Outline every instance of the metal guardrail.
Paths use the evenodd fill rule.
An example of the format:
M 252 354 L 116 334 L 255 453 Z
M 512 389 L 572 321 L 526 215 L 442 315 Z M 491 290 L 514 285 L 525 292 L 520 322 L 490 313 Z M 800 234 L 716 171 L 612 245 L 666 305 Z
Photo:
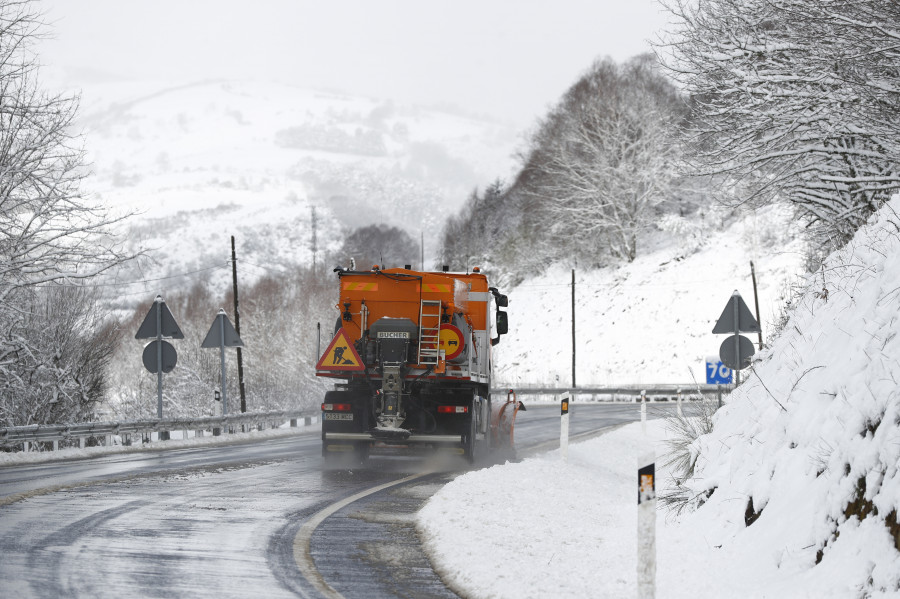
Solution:
M 159 433 L 165 434 L 174 431 L 211 431 L 215 434 L 240 427 L 261 428 L 291 421 L 291 426 L 296 426 L 296 421 L 301 418 L 309 419 L 319 413 L 318 409 L 301 411 L 279 411 L 259 413 L 247 413 L 216 417 L 159 419 L 119 422 L 101 422 L 60 425 L 34 425 L 0 428 L 0 447 L 9 449 L 21 445 L 26 452 L 29 443 L 44 442 L 53 444 L 53 450 L 57 449 L 60 441 L 79 439 L 79 447 L 84 447 L 86 439 L 92 438 L 103 439 L 106 445 L 111 445 L 113 436 Z M 705 395 L 730 393 L 734 385 L 707 385 L 685 384 L 681 385 L 625 385 L 614 387 L 512 387 L 517 396 L 540 395 L 554 396 L 569 391 L 573 396 L 604 395 L 614 399 L 619 396 L 641 397 L 676 397 L 680 394 L 687 399 L 699 392 Z M 508 387 L 490 389 L 493 394 L 502 395 L 508 392 Z
M 686 397 L 699 394 L 708 395 L 731 392 L 733 385 L 700 385 L 691 383 L 682 385 L 623 385 L 614 387 L 508 387 L 491 389 L 492 394 L 505 394 L 510 389 L 514 390 L 517 396 L 530 395 L 557 395 L 568 392 L 575 396 L 584 395 L 635 396 L 660 397 L 658 396 L 676 397 L 680 394 Z
M 58 442 L 73 439 L 79 439 L 79 447 L 84 447 L 86 439 L 92 438 L 104 439 L 106 445 L 111 445 L 113 436 L 159 433 L 163 433 L 162 439 L 171 431 L 187 431 L 191 430 L 200 432 L 211 431 L 214 435 L 221 431 L 235 430 L 239 427 L 249 429 L 274 428 L 290 420 L 291 426 L 296 426 L 299 419 L 304 418 L 310 421 L 311 417 L 318 414 L 318 410 L 306 410 L 302 411 L 277 411 L 257 413 L 245 413 L 227 416 L 194 418 L 153 419 L 139 421 L 82 423 L 63 425 L 34 425 L 0 428 L 0 447 L 8 448 L 22 445 L 24 450 L 28 451 L 28 444 L 38 442 L 52 442 L 54 450 L 58 448 Z

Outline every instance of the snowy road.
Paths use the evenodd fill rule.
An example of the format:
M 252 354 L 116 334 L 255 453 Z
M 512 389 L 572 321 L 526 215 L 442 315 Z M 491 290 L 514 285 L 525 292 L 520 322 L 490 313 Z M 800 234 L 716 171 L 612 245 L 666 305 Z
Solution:
M 0 468 L 0 500 L 24 493 L 34 495 L 0 507 L 0 575 L 6 597 L 118 596 L 267 597 L 320 597 L 323 581 L 343 597 L 452 597 L 432 571 L 419 546 L 412 517 L 426 499 L 464 467 L 460 462 L 444 462 L 442 472 L 431 473 L 335 507 L 334 503 L 372 488 L 419 474 L 436 465 L 421 458 L 375 456 L 366 470 L 323 472 L 317 435 L 302 434 L 251 444 L 120 455 L 47 464 Z M 521 454 L 557 445 L 559 431 L 558 406 L 533 406 L 520 414 L 515 437 Z M 571 437 L 640 418 L 637 405 L 573 405 Z M 305 533 L 316 577 L 303 569 L 301 540 Z M 314 528 L 309 522 L 331 506 Z

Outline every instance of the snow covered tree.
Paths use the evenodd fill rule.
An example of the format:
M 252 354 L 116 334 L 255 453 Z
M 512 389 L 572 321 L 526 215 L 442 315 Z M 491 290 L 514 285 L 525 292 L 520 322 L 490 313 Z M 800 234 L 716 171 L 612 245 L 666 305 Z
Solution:
M 463 207 L 459 215 L 451 216 L 445 224 L 442 235 L 441 263 L 435 266 L 447 265 L 456 270 L 468 270 L 475 266 L 490 269 L 492 265 L 497 263 L 497 247 L 504 240 L 506 231 L 510 230 L 510 212 L 507 208 L 506 187 L 502 180 L 497 179 L 486 187 L 483 193 L 479 193 L 478 189 L 473 190 Z
M 648 222 L 649 210 L 665 198 L 676 175 L 675 162 L 677 148 L 668 141 L 672 128 L 682 114 L 682 105 L 674 87 L 660 74 L 654 56 L 642 55 L 620 65 L 608 59 L 598 61 L 567 93 L 556 109 L 549 115 L 535 137 L 534 148 L 524 167 L 530 172 L 525 190 L 540 199 L 539 217 L 550 230 L 550 236 L 564 243 L 566 239 L 576 239 L 579 251 L 633 260 L 637 253 L 637 234 Z
M 783 198 L 794 202 L 807 222 L 840 246 L 900 185 L 896 115 L 900 78 L 900 54 L 898 50 L 900 14 L 897 3 L 871 0 L 712 0 L 699 3 L 682 0 L 664 0 L 677 22 L 676 28 L 658 48 L 664 63 L 692 96 L 695 112 L 687 131 L 693 172 L 723 177 L 736 203 L 764 203 Z
M 97 308 L 97 295 L 95 291 L 80 287 L 57 286 L 34 293 L 18 295 L 18 312 L 15 326 L 7 330 L 13 340 L 6 339 L 6 348 L 16 346 L 16 352 L 0 369 L 2 387 L 0 391 L 0 422 L 3 426 L 61 422 L 76 422 L 90 420 L 98 403 L 103 399 L 107 384 L 105 369 L 120 338 L 121 330 Z M 4 316 L 3 323 L 9 325 L 12 320 Z
M 68 351 L 81 351 L 77 344 L 67 343 L 65 330 L 59 329 L 56 338 L 47 338 L 47 322 L 35 316 L 53 307 L 64 312 L 75 308 L 58 303 L 59 284 L 74 285 L 106 271 L 126 258 L 110 240 L 109 230 L 118 220 L 82 196 L 79 186 L 85 173 L 80 139 L 70 132 L 78 104 L 75 98 L 43 92 L 37 82 L 37 61 L 31 47 L 43 26 L 32 1 L 0 0 L 0 404 L 4 404 L 3 422 L 21 424 L 28 414 L 53 413 L 65 414 L 84 413 L 57 409 L 43 412 L 35 406 L 24 407 L 17 403 L 20 397 L 34 397 L 33 378 L 22 374 L 34 365 L 56 369 L 57 384 L 40 384 L 45 400 L 83 402 L 69 391 L 71 385 L 87 384 L 73 370 L 59 369 L 58 364 L 79 362 L 85 356 L 63 355 Z M 80 336 L 103 335 L 102 329 L 81 329 Z M 94 296 L 72 291 L 86 302 Z M 101 362 L 108 357 L 104 350 L 95 355 Z M 86 391 L 87 396 L 97 399 L 94 391 Z

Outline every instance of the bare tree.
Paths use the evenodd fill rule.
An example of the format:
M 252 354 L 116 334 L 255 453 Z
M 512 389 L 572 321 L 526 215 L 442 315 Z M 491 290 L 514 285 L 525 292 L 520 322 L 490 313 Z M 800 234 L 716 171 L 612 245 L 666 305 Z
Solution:
M 23 387 L 29 382 L 21 378 L 19 370 L 23 363 L 47 363 L 45 351 L 55 356 L 69 347 L 64 343 L 57 348 L 45 343 L 41 322 L 34 318 L 36 310 L 55 301 L 53 295 L 41 298 L 42 288 L 62 283 L 72 285 L 99 275 L 127 258 L 111 240 L 110 230 L 122 217 L 113 217 L 81 194 L 80 187 L 85 171 L 80 139 L 71 132 L 77 106 L 77 98 L 43 92 L 37 82 L 37 60 L 30 47 L 41 34 L 42 21 L 33 3 L 27 0 L 0 0 L 0 393 L 3 400 L 32 391 Z M 59 355 L 58 359 L 64 361 L 72 357 Z
M 555 238 L 577 237 L 580 248 L 599 253 L 606 253 L 631 261 L 636 257 L 638 232 L 647 225 L 648 210 L 664 200 L 676 173 L 675 165 L 676 147 L 668 141 L 671 129 L 679 117 L 681 106 L 674 88 L 659 74 L 654 57 L 645 54 L 619 65 L 608 59 L 596 62 L 585 76 L 567 93 L 556 112 L 551 114 L 538 139 L 539 143 L 528 164 L 534 173 L 529 191 L 541 199 L 543 215 Z

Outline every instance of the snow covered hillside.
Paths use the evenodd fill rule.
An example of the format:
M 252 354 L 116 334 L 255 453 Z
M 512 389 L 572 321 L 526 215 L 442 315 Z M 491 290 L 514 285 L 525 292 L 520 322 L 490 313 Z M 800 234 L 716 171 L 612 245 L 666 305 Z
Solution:
M 707 540 L 763 571 L 775 571 L 802 578 L 810 596 L 896 596 L 900 591 L 900 428 L 900 387 L 895 369 L 900 360 L 900 196 L 896 196 L 844 249 L 832 255 L 809 281 L 808 291 L 795 306 L 784 332 L 754 366 L 754 375 L 732 395 L 729 404 L 718 414 L 713 433 L 700 438 L 692 448 L 697 459 L 694 476 L 686 482 L 692 496 L 706 502 L 693 517 L 717 523 L 717 536 Z M 771 550 L 763 555 L 754 549 L 762 543 Z
M 900 596 L 900 387 L 895 371 L 900 358 L 900 199 L 898 195 L 842 250 L 831 255 L 819 272 L 809 277 L 804 294 L 793 304 L 785 330 L 754 363 L 752 373 L 714 416 L 714 429 L 689 445 L 694 470 L 681 487 L 689 509 L 658 512 L 657 598 L 711 597 L 813 599 Z M 640 425 L 632 425 L 571 448 L 567 465 L 556 453 L 462 475 L 435 495 L 417 517 L 431 559 L 449 582 L 461 591 L 498 597 L 586 596 L 635 597 L 636 516 L 635 493 L 637 456 L 653 445 L 658 455 L 658 492 L 672 491 L 685 473 L 664 464 L 678 434 L 654 421 L 643 436 Z M 504 507 L 487 526 L 467 516 L 471 502 Z
M 150 249 L 152 262 L 119 274 L 119 281 L 138 281 L 205 269 L 202 273 L 128 288 L 125 293 L 144 299 L 161 288 L 186 288 L 197 279 L 224 290 L 230 275 L 224 260 L 230 254 L 229 235 L 237 236 L 239 255 L 252 269 L 243 275 L 252 278 L 268 268 L 278 271 L 283 264 L 312 263 L 312 213 L 315 208 L 317 257 L 339 248 L 345 232 L 357 226 L 382 223 L 406 229 L 416 239 L 424 233 L 426 259 L 433 258 L 442 224 L 474 188 L 511 173 L 516 133 L 506 125 L 374 99 L 326 93 L 271 83 L 208 81 L 171 88 L 157 82 L 95 84 L 83 90 L 80 122 L 86 134 L 86 146 L 93 173 L 84 183 L 84 190 L 119 210 L 137 210 L 127 234 L 132 246 Z
M 788 209 L 772 207 L 753 213 L 738 215 L 710 208 L 695 222 L 671 215 L 640 240 L 638 257 L 632 263 L 586 272 L 576 269 L 576 382 L 579 386 L 662 383 L 705 383 L 705 358 L 717 355 L 725 337 L 710 333 L 735 289 L 739 291 L 752 311 L 753 301 L 750 261 L 754 261 L 758 283 L 763 333 L 769 333 L 780 314 L 802 265 L 803 246 Z M 498 386 L 548 385 L 565 387 L 571 385 L 571 269 L 556 266 L 508 291 L 510 332 L 495 349 L 495 370 Z

